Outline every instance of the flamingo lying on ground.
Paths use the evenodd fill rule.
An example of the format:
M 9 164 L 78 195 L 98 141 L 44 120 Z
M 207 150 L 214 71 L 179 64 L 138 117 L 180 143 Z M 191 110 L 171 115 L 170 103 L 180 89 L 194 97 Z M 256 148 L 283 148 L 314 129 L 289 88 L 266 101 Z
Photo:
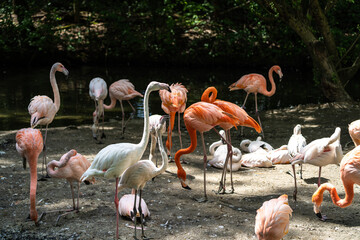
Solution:
M 160 90 L 159 93 L 162 102 L 161 106 L 165 113 L 169 114 L 170 118 L 170 123 L 168 129 L 168 137 L 166 142 L 166 146 L 168 150 L 168 154 L 171 158 L 172 140 L 172 131 L 174 127 L 175 117 L 176 112 L 178 112 L 178 131 L 180 143 L 180 148 L 182 148 L 181 132 L 180 125 L 180 113 L 184 112 L 186 107 L 187 95 L 188 90 L 180 83 L 170 84 L 170 91 L 164 90 Z
M 42 175 L 44 175 L 43 171 L 44 171 L 46 163 L 46 143 L 48 126 L 53 120 L 60 107 L 60 95 L 55 76 L 56 71 L 62 72 L 64 75 L 68 76 L 69 72 L 61 63 L 56 63 L 52 65 L 50 72 L 50 81 L 52 88 L 54 96 L 54 101 L 49 97 L 44 95 L 40 96 L 36 96 L 32 98 L 30 103 L 28 106 L 28 111 L 31 116 L 30 124 L 33 129 L 38 125 L 42 126 L 46 126 L 44 141 L 44 150 L 42 168 Z
M 268 152 L 274 150 L 274 148 L 269 144 L 263 141 L 261 136 L 258 136 L 256 140 L 254 141 L 247 139 L 242 140 L 240 144 L 240 149 L 245 152 L 251 153 L 256 151 L 260 148 L 261 148 Z
M 249 153 L 242 155 L 241 161 L 240 161 L 242 166 L 253 168 L 254 167 L 272 167 L 272 161 L 267 157 L 268 153 L 267 151 L 262 148 L 259 148 L 257 151 Z
M 339 164 L 343 156 L 342 149 L 340 142 L 340 138 L 341 128 L 337 127 L 331 137 L 318 139 L 313 141 L 304 147 L 299 154 L 296 155 L 291 161 L 292 165 L 296 164 L 300 164 L 307 163 L 319 167 L 318 187 L 320 185 L 321 171 L 321 167 L 325 166 L 329 164 Z M 297 188 L 296 179 L 296 175 L 294 174 L 295 189 L 293 196 L 296 202 Z
M 258 110 L 257 101 L 257 94 L 259 93 L 269 97 L 273 95 L 275 95 L 274 94 L 276 90 L 276 86 L 273 77 L 273 72 L 277 73 L 279 76 L 281 81 L 283 74 L 280 67 L 276 65 L 273 65 L 269 70 L 268 75 L 271 85 L 271 90 L 269 91 L 267 90 L 267 86 L 265 77 L 263 75 L 254 73 L 245 75 L 243 76 L 237 81 L 229 86 L 229 90 L 232 91 L 236 90 L 243 89 L 245 90 L 247 94 L 243 104 L 241 108 L 244 108 L 249 94 L 254 92 L 255 98 L 255 102 L 256 114 L 258 118 L 258 121 L 262 130 L 263 138 L 264 134 Z
M 163 118 L 163 116 L 156 114 L 155 115 L 151 115 L 149 118 L 149 123 L 151 139 L 150 150 L 149 156 L 149 160 L 152 161 L 154 157 L 156 148 L 157 140 L 157 134 L 155 130 L 156 126 L 161 123 L 160 122 Z M 166 124 L 165 122 L 162 126 L 162 127 L 159 132 L 160 135 L 162 136 L 166 131 Z M 157 158 L 156 160 L 156 167 L 157 165 Z
M 73 203 L 73 208 L 69 210 L 65 210 L 66 212 L 58 216 L 57 220 L 55 225 L 57 225 L 61 217 L 66 215 L 72 212 L 79 212 L 79 204 L 80 186 L 80 182 L 81 184 L 80 178 L 82 175 L 91 165 L 89 161 L 75 150 L 71 150 L 66 153 L 61 157 L 60 161 L 54 160 L 48 163 L 47 167 L 47 171 L 50 177 L 55 178 L 60 178 L 65 179 L 69 182 L 71 190 Z M 78 193 L 77 196 L 77 203 L 75 206 L 75 202 L 73 182 L 77 182 Z M 87 183 L 85 184 L 95 183 L 95 179 L 92 177 L 83 182 Z
M 117 99 L 118 100 L 119 100 L 122 112 L 122 136 L 124 136 L 124 134 L 127 122 L 135 115 L 135 109 L 132 105 L 130 101 L 130 99 L 134 98 L 138 96 L 143 97 L 143 95 L 135 90 L 135 88 L 133 84 L 127 79 L 121 79 L 111 84 L 109 88 L 109 96 L 111 100 L 111 104 L 109 105 L 105 105 L 104 103 L 104 108 L 107 109 L 111 109 L 115 107 Z M 125 123 L 124 122 L 125 115 L 122 102 L 123 100 L 127 101 L 131 107 L 133 111 L 132 113 Z
M 40 222 L 41 216 L 38 220 L 38 214 L 36 208 L 36 199 L 37 177 L 37 164 L 38 158 L 43 149 L 43 138 L 41 133 L 38 129 L 26 128 L 27 129 L 22 129 L 17 132 L 16 137 L 16 149 L 20 155 L 23 159 L 23 166 L 26 170 L 26 161 L 28 162 L 30 169 L 30 219 L 34 221 L 37 226 L 39 220 Z
M 97 77 L 98 78 L 94 78 L 90 81 L 89 88 L 89 93 L 90 97 L 94 100 L 95 104 L 95 110 L 93 113 L 93 120 L 92 131 L 93 137 L 96 141 L 97 140 L 97 136 L 99 129 L 99 121 L 101 117 L 102 119 L 102 133 L 100 137 L 100 139 L 106 138 L 106 137 L 104 133 L 104 125 L 103 127 L 104 121 L 104 100 L 107 96 L 108 91 L 106 82 L 101 78 Z
M 131 194 L 126 194 L 121 197 L 119 201 L 119 214 L 124 217 L 130 218 L 133 222 L 135 221 L 135 217 L 140 218 L 140 214 L 139 211 L 138 206 L 136 206 L 136 217 L 133 211 L 134 206 L 135 196 L 137 197 L 136 202 L 140 202 L 143 216 L 143 220 L 150 216 L 150 212 L 148 208 L 146 203 L 143 198 L 140 200 L 138 195 L 135 195 L 135 189 L 132 189 L 132 190 Z
M 320 209 L 323 198 L 324 191 L 329 191 L 332 200 L 335 205 L 343 208 L 347 207 L 351 205 L 354 197 L 354 184 L 360 185 L 360 120 L 352 122 L 349 126 L 349 133 L 355 145 L 354 149 L 347 153 L 341 161 L 340 170 L 340 175 L 343 185 L 345 189 L 345 198 L 341 200 L 338 194 L 336 188 L 332 184 L 328 183 L 322 184 L 312 196 L 312 201 L 314 204 L 314 211 L 317 216 L 322 220 L 326 220 L 326 216 L 322 215 Z
M 261 208 L 257 210 L 257 213 L 255 221 L 255 234 L 259 240 L 279 240 L 283 238 L 287 234 L 289 230 L 289 219 L 292 214 L 292 210 L 288 203 L 288 196 L 285 194 L 278 198 L 272 199 L 268 201 L 264 202 Z
M 288 150 L 287 145 L 282 145 L 280 148 L 276 149 L 275 149 L 267 153 L 267 157 L 272 163 L 273 164 L 289 164 L 290 162 L 291 157 L 290 156 L 288 153 Z
M 160 168 L 157 168 L 153 162 L 149 160 L 142 160 L 137 162 L 125 170 L 122 175 L 118 186 L 120 191 L 126 188 L 131 188 L 135 190 L 135 196 L 139 190 L 139 197 L 140 201 L 137 208 L 136 202 L 137 198 L 134 196 L 133 213 L 132 217 L 134 218 L 134 227 L 135 231 L 134 235 L 134 239 L 137 239 L 136 234 L 137 210 L 139 210 L 140 220 L 142 232 L 142 239 L 145 239 L 143 224 L 144 215 L 142 209 L 142 204 L 140 204 L 142 199 L 142 193 L 143 189 L 148 181 L 161 174 L 165 171 L 168 165 L 168 158 L 163 145 L 162 138 L 160 132 L 166 120 L 164 117 L 160 122 L 155 128 L 156 134 L 158 137 L 159 149 L 161 153 L 162 159 L 162 164 Z
M 136 144 L 130 143 L 125 143 L 111 144 L 104 148 L 96 155 L 94 160 L 88 170 L 82 175 L 81 180 L 83 181 L 92 176 L 102 176 L 108 178 L 116 178 L 115 200 L 114 201 L 117 215 L 116 216 L 117 221 L 116 222 L 117 229 L 116 232 L 116 239 L 118 239 L 118 228 L 119 216 L 118 205 L 119 201 L 118 196 L 118 186 L 119 178 L 126 169 L 134 164 L 140 160 L 147 146 L 150 133 L 149 126 L 149 105 L 148 107 L 149 97 L 150 93 L 162 89 L 167 89 L 169 88 L 168 84 L 152 81 L 148 86 L 145 92 L 144 101 L 144 126 L 142 138 L 140 143 Z

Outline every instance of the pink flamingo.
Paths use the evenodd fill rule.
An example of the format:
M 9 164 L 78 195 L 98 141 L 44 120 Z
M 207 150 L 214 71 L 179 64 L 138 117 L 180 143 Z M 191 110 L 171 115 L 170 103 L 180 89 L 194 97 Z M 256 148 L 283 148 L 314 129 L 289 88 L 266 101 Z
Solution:
M 133 117 L 135 113 L 135 109 L 132 105 L 130 101 L 130 99 L 134 98 L 138 96 L 143 97 L 143 95 L 135 90 L 135 88 L 133 84 L 127 79 L 121 79 L 111 84 L 109 88 L 109 95 L 111 100 L 111 104 L 109 105 L 105 105 L 104 103 L 104 108 L 107 109 L 111 109 L 115 107 L 117 99 L 118 100 L 119 100 L 122 112 L 122 135 L 124 135 L 126 125 L 129 120 Z M 125 115 L 122 102 L 124 100 L 126 100 L 132 108 L 133 112 L 129 118 L 127 119 L 126 123 L 124 123 L 124 119 Z
M 332 184 L 328 183 L 322 184 L 312 196 L 312 201 L 314 204 L 314 212 L 320 219 L 325 220 L 327 219 L 325 215 L 322 215 L 320 210 L 321 204 L 323 200 L 323 195 L 326 190 L 330 192 L 331 199 L 336 206 L 343 208 L 347 207 L 351 205 L 354 197 L 354 184 L 360 185 L 360 124 L 360 120 L 352 122 L 349 126 L 349 133 L 355 145 L 354 149 L 347 153 L 341 161 L 340 170 L 340 175 L 345 191 L 345 198 L 341 200 L 338 194 L 336 188 Z
M 69 72 L 61 63 L 56 63 L 51 67 L 50 74 L 50 82 L 53 90 L 54 96 L 54 101 L 49 97 L 44 95 L 40 96 L 36 96 L 32 98 L 30 103 L 28 107 L 28 111 L 31 116 L 30 124 L 33 129 L 38 125 L 43 126 L 45 124 L 46 128 L 44 140 L 44 152 L 42 168 L 42 173 L 44 176 L 43 172 L 46 164 L 46 143 L 48 126 L 53 120 L 60 107 L 60 95 L 55 76 L 56 71 L 62 72 L 64 75 L 68 76 Z
M 132 189 L 132 190 L 131 194 L 126 194 L 121 197 L 119 201 L 119 214 L 124 217 L 130 218 L 133 221 L 135 221 L 135 217 L 140 219 L 140 215 L 139 210 L 137 205 L 136 208 L 137 215 L 135 216 L 134 212 L 133 212 L 135 197 L 136 196 L 136 202 L 139 202 L 140 205 L 141 203 L 141 207 L 143 215 L 143 219 L 145 219 L 150 216 L 150 212 L 144 199 L 140 199 L 142 200 L 140 201 L 139 196 L 135 194 L 135 189 Z
M 108 91 L 106 82 L 101 78 L 97 77 L 98 78 L 94 78 L 90 81 L 89 88 L 89 93 L 90 97 L 94 100 L 95 104 L 95 110 L 93 113 L 93 119 L 94 125 L 93 123 L 92 130 L 93 137 L 96 141 L 97 139 L 97 134 L 99 130 L 99 119 L 102 118 L 102 122 L 104 125 L 104 100 L 107 96 Z M 105 134 L 104 133 L 104 126 L 102 126 L 102 134 L 100 138 L 101 139 L 106 138 Z
M 292 210 L 288 203 L 288 196 L 285 194 L 278 198 L 269 200 L 264 202 L 261 208 L 257 209 L 257 214 L 255 220 L 255 234 L 259 240 L 279 240 L 283 238 L 287 234 L 289 230 L 289 219 L 292 214 Z
M 243 103 L 242 107 L 243 109 L 245 105 L 249 94 L 253 92 L 255 96 L 255 100 L 256 114 L 258 118 L 258 122 L 263 130 L 262 125 L 260 120 L 260 116 L 258 111 L 257 100 L 257 94 L 259 93 L 269 97 L 273 95 L 274 94 L 276 90 L 276 86 L 273 77 L 273 72 L 277 73 L 279 76 L 281 81 L 283 74 L 280 67 L 276 65 L 275 65 L 270 68 L 268 75 L 271 85 L 271 90 L 269 91 L 267 90 L 267 86 L 265 77 L 263 75 L 254 73 L 245 75 L 243 76 L 237 81 L 229 86 L 230 91 L 239 90 L 239 89 L 243 89 L 245 90 L 247 94 Z M 264 132 L 262 132 L 263 134 L 263 138 L 264 136 Z
M 141 141 L 137 144 L 129 143 L 123 143 L 113 144 L 109 145 L 101 150 L 96 156 L 94 160 L 88 170 L 82 175 L 81 180 L 83 181 L 92 176 L 102 176 L 108 178 L 116 178 L 115 200 L 114 200 L 117 216 L 116 214 L 117 224 L 116 238 L 118 239 L 118 230 L 119 216 L 118 205 L 119 201 L 118 196 L 118 186 L 119 178 L 126 169 L 140 160 L 148 144 L 149 137 L 150 133 L 149 128 L 149 105 L 148 107 L 149 96 L 152 91 L 156 91 L 162 89 L 167 89 L 169 88 L 168 84 L 152 81 L 148 86 L 145 92 L 144 101 L 144 126 L 143 133 Z
M 41 133 L 38 129 L 26 128 L 27 129 L 22 129 L 17 132 L 16 137 L 16 149 L 23 159 L 23 166 L 25 170 L 27 160 L 30 168 L 30 219 L 34 221 L 36 226 L 40 220 L 42 216 L 42 214 L 38 220 L 38 214 L 36 208 L 36 199 L 37 177 L 37 164 L 38 158 L 43 149 L 43 138 Z
M 181 132 L 180 125 L 180 113 L 184 112 L 186 107 L 187 95 L 188 90 L 180 83 L 171 84 L 170 91 L 164 90 L 160 90 L 159 93 L 162 102 L 161 106 L 165 113 L 169 114 L 170 118 L 170 123 L 168 129 L 168 137 L 166 142 L 166 146 L 168 150 L 168 155 L 172 156 L 171 155 L 172 143 L 172 131 L 174 127 L 175 117 L 176 112 L 178 112 L 178 129 L 180 144 L 180 148 L 182 148 Z
M 55 178 L 61 178 L 65 179 L 69 182 L 71 190 L 73 203 L 73 208 L 69 210 L 65 210 L 66 213 L 59 215 L 56 221 L 56 225 L 62 216 L 72 212 L 79 212 L 79 205 L 80 183 L 80 178 L 85 171 L 90 167 L 90 163 L 85 157 L 80 154 L 75 150 L 71 150 L 66 153 L 61 157 L 60 161 L 53 160 L 47 164 L 47 171 L 50 177 Z M 73 182 L 77 182 L 78 189 L 77 200 L 77 204 L 75 207 L 75 202 Z M 85 182 L 86 184 L 95 183 L 95 178 L 88 178 Z

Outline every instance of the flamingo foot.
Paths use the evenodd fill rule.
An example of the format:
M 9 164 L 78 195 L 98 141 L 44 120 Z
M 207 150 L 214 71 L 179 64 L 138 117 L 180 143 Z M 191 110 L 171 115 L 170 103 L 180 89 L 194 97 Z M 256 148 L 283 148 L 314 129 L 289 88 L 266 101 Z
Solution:
M 207 196 L 205 196 L 201 198 L 195 198 L 196 201 L 200 203 L 203 203 L 208 201 Z
M 61 211 L 65 211 L 65 213 L 61 214 L 57 217 L 57 219 L 55 223 L 55 226 L 58 226 L 58 221 L 59 223 L 60 218 L 68 214 L 76 212 L 74 213 L 78 213 L 79 211 L 79 209 L 69 209 L 67 210 L 59 210 Z
M 320 220 L 326 222 L 324 221 L 328 220 L 327 216 L 322 214 L 321 213 L 320 211 L 319 213 L 314 214 L 320 219 Z
M 295 189 L 293 193 L 293 198 L 296 203 L 297 200 L 297 190 Z

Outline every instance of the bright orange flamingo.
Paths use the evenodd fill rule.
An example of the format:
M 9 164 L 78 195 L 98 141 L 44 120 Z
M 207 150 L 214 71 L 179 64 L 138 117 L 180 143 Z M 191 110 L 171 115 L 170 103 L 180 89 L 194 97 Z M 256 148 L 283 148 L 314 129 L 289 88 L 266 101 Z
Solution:
M 161 106 L 165 113 L 170 114 L 170 123 L 168 129 L 168 137 L 166 142 L 166 146 L 168 150 L 168 155 L 172 156 L 171 155 L 172 143 L 172 131 L 174 127 L 175 117 L 176 112 L 178 112 L 178 130 L 180 142 L 180 148 L 182 149 L 181 131 L 180 126 L 180 113 L 184 112 L 186 107 L 187 95 L 188 90 L 181 84 L 177 83 L 170 86 L 170 91 L 166 90 L 160 90 L 159 93 L 162 102 Z
M 329 190 L 330 194 L 332 200 L 335 205 L 344 208 L 350 206 L 353 200 L 354 196 L 354 184 L 360 185 L 360 130 L 360 120 L 352 122 L 349 126 L 349 133 L 355 145 L 354 149 L 347 153 L 341 161 L 340 170 L 340 176 L 344 186 L 345 190 L 345 198 L 341 200 L 338 194 L 336 188 L 332 184 L 328 183 L 322 184 L 312 196 L 312 201 L 314 204 L 314 211 L 317 216 L 322 220 L 326 220 L 326 216 L 321 214 L 320 209 L 323 198 L 324 191 Z
M 199 131 L 201 136 L 203 148 L 204 158 L 203 156 L 204 178 L 204 198 L 198 201 L 207 201 L 206 188 L 206 172 L 207 158 L 204 140 L 203 133 L 208 131 L 212 129 L 216 126 L 222 123 L 227 123 L 231 124 L 236 127 L 239 123 L 239 119 L 229 113 L 224 112 L 221 108 L 217 107 L 216 105 L 205 102 L 198 102 L 193 104 L 185 110 L 184 115 L 184 122 L 187 130 L 190 136 L 191 141 L 191 145 L 187 148 L 178 150 L 175 155 L 174 159 L 178 169 L 177 174 L 183 188 L 187 189 L 191 189 L 186 183 L 186 173 L 182 167 L 180 162 L 180 158 L 182 155 L 192 153 L 195 149 L 197 145 L 197 140 L 196 131 Z
M 125 130 L 127 122 L 133 117 L 135 113 L 135 109 L 132 105 L 130 101 L 130 99 L 134 98 L 138 96 L 143 97 L 143 95 L 135 90 L 135 88 L 133 84 L 127 79 L 121 79 L 111 84 L 109 88 L 109 96 L 111 100 L 111 104 L 109 105 L 103 105 L 105 109 L 111 109 L 115 107 L 117 99 L 118 100 L 119 100 L 122 112 L 122 135 L 124 135 Z M 124 100 L 126 100 L 132 108 L 133 112 L 127 120 L 124 124 L 124 119 L 125 115 L 122 102 Z
M 42 169 L 42 174 L 44 175 L 43 171 L 44 171 L 46 163 L 46 146 L 47 132 L 48 126 L 53 120 L 60 107 L 60 95 L 55 76 L 56 71 L 62 72 L 64 75 L 68 76 L 69 72 L 61 63 L 56 63 L 51 67 L 50 74 L 50 81 L 52 88 L 54 96 L 54 101 L 49 97 L 44 95 L 40 96 L 36 96 L 32 98 L 30 103 L 28 106 L 28 111 L 31 116 L 30 124 L 33 129 L 38 125 L 42 126 L 46 126 L 44 142 L 44 149 Z
M 37 164 L 38 158 L 43 149 L 43 138 L 41 133 L 38 129 L 27 128 L 26 129 L 22 129 L 17 132 L 16 137 L 16 148 L 18 152 L 23 158 L 23 164 L 24 170 L 26 167 L 26 161 L 27 159 L 30 169 L 30 219 L 34 221 L 37 226 L 38 222 L 42 218 L 38 219 L 38 214 L 36 208 L 36 199 L 37 177 Z
M 65 213 L 59 215 L 56 221 L 56 225 L 62 216 L 64 216 L 72 212 L 79 212 L 79 205 L 80 183 L 81 183 L 80 178 L 85 171 L 91 166 L 90 162 L 83 156 L 75 151 L 77 150 L 72 149 L 61 157 L 60 161 L 54 160 L 48 163 L 47 167 L 47 171 L 50 177 L 55 178 L 61 178 L 65 179 L 69 182 L 71 190 L 73 203 L 73 208 L 69 210 L 65 210 Z M 75 199 L 74 195 L 73 182 L 77 182 L 78 188 L 77 200 L 77 204 L 75 207 Z M 89 178 L 85 181 L 85 184 L 95 183 L 95 178 L 91 177 L 93 178 Z
M 255 233 L 259 240 L 279 240 L 283 238 L 287 234 L 289 230 L 289 219 L 293 212 L 291 208 L 288 203 L 288 196 L 285 194 L 278 198 L 274 199 L 264 202 L 261 208 L 257 210 L 255 225 Z
M 224 111 L 231 114 L 239 119 L 239 124 L 237 125 L 244 126 L 254 128 L 257 132 L 261 133 L 261 128 L 257 122 L 247 114 L 245 110 L 235 104 L 230 102 L 217 99 L 217 89 L 214 87 L 209 87 L 202 93 L 201 101 L 206 102 L 212 103 L 220 108 Z M 228 144 L 228 155 L 226 158 L 225 165 L 226 167 L 230 158 L 230 166 L 232 166 L 232 154 L 233 156 L 232 150 L 230 130 L 233 126 L 233 125 L 225 122 L 218 125 L 226 131 L 226 138 L 228 141 L 227 146 Z M 225 193 L 226 172 L 226 168 L 224 168 L 223 171 L 218 192 L 221 193 Z M 231 184 L 231 193 L 234 193 L 232 174 L 232 168 L 230 168 Z
M 247 93 L 246 97 L 242 106 L 242 108 L 244 108 L 247 98 L 250 93 L 254 93 L 255 97 L 255 100 L 256 114 L 258 118 L 258 122 L 263 130 L 261 123 L 257 105 L 257 94 L 259 93 L 269 97 L 273 95 L 274 94 L 276 90 L 276 86 L 273 77 L 273 72 L 277 73 L 279 76 L 281 81 L 283 74 L 280 67 L 276 65 L 275 65 L 270 68 L 268 75 L 271 85 L 271 90 L 269 91 L 267 90 L 267 86 L 265 77 L 263 75 L 254 73 L 245 75 L 243 76 L 237 81 L 229 86 L 230 91 L 238 90 L 240 89 L 244 89 Z M 263 133 L 263 138 L 264 136 L 264 131 Z

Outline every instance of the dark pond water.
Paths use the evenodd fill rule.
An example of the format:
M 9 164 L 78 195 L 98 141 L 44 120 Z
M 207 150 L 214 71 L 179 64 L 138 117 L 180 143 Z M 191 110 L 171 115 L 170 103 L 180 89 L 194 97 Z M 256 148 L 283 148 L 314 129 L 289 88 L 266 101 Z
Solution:
M 246 94 L 242 90 L 232 92 L 228 91 L 228 86 L 245 74 L 253 72 L 260 73 L 267 77 L 268 67 L 254 69 L 226 68 L 164 68 L 142 67 L 126 67 L 122 66 L 109 68 L 84 66 L 76 68 L 64 65 L 70 72 L 68 80 L 60 73 L 56 74 L 57 82 L 59 86 L 61 99 L 61 106 L 51 126 L 61 126 L 87 124 L 92 123 L 92 113 L 94 109 L 94 102 L 90 99 L 88 91 L 89 82 L 95 77 L 102 77 L 108 85 L 120 79 L 130 79 L 138 91 L 144 93 L 148 83 L 154 80 L 169 83 L 182 82 L 188 89 L 188 106 L 193 103 L 199 101 L 202 93 L 209 86 L 217 86 L 219 99 L 230 101 L 241 106 Z M 53 99 L 53 94 L 49 80 L 50 66 L 39 68 L 24 68 L 4 70 L 1 74 L 0 89 L 0 130 L 14 130 L 29 126 L 30 118 L 27 108 L 31 98 L 37 95 L 47 95 Z M 278 90 L 271 98 L 259 94 L 258 101 L 260 110 L 280 108 L 309 103 L 317 103 L 326 101 L 321 96 L 319 89 L 313 85 L 311 72 L 302 70 L 283 67 L 282 69 L 284 76 L 280 83 L 276 74 L 275 81 Z M 161 107 L 161 102 L 158 94 L 154 92 L 150 96 L 150 114 L 163 114 Z M 106 122 L 111 118 L 121 120 L 121 112 L 119 102 L 116 108 L 105 113 Z M 136 117 L 143 117 L 143 98 L 136 98 L 131 101 L 137 110 Z M 254 115 L 254 98 L 251 94 L 246 105 L 246 109 L 250 115 Z M 125 111 L 129 114 L 131 110 L 128 104 L 124 102 Z M 104 103 L 109 104 L 111 99 L 107 98 Z M 271 85 L 268 81 L 268 90 Z M 349 88 L 355 92 L 354 87 Z

